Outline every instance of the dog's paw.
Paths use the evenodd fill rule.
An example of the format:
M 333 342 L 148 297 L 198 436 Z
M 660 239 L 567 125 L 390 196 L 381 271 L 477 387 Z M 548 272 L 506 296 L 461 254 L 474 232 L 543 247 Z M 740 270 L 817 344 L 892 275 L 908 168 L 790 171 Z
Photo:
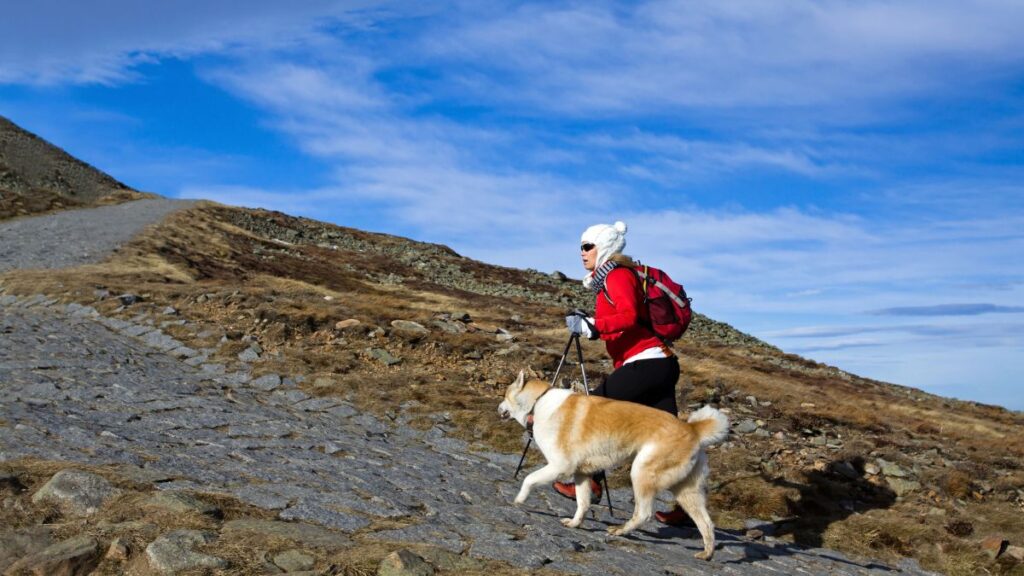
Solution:
M 621 526 L 616 527 L 609 527 L 607 530 L 608 534 L 612 536 L 622 536 L 625 532 Z
M 527 495 L 525 495 L 519 494 L 521 495 L 517 495 L 513 501 L 513 503 L 516 507 L 521 506 L 525 503 L 527 499 Z
M 702 551 L 695 554 L 694 557 L 698 559 L 707 561 L 711 560 L 712 556 L 713 556 L 713 552 Z
M 563 518 L 560 520 L 564 527 L 577 528 L 582 522 L 577 522 L 572 518 Z

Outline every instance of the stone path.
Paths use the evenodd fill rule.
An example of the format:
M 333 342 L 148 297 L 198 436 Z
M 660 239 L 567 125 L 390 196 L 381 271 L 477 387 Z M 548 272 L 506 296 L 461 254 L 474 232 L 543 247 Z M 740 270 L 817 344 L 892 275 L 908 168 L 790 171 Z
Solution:
M 190 201 L 151 199 L 94 208 L 64 211 L 42 216 L 22 218 L 0 223 L 0 272 L 18 268 L 57 268 L 99 261 L 110 252 L 127 241 L 145 226 L 159 221 L 172 212 L 194 204 Z
M 151 483 L 161 490 L 181 489 L 229 494 L 287 520 L 324 526 L 335 530 L 341 543 L 379 518 L 404 518 L 413 522 L 410 527 L 374 532 L 371 537 L 392 542 L 426 543 L 479 558 L 498 559 L 523 568 L 547 567 L 577 574 L 678 574 L 767 575 L 790 574 L 926 574 L 911 559 L 894 566 L 849 558 L 832 551 L 749 541 L 720 529 L 717 557 L 709 564 L 692 558 L 701 546 L 697 532 L 656 525 L 652 520 L 632 537 L 612 538 L 604 532 L 612 521 L 603 507 L 578 530 L 564 529 L 558 518 L 571 515 L 575 504 L 547 490 L 536 490 L 523 509 L 510 505 L 519 483 L 510 480 L 519 456 L 485 452 L 446 435 L 443 420 L 425 433 L 403 426 L 406 416 L 400 409 L 394 422 L 382 421 L 334 398 L 311 398 L 296 387 L 302 375 L 265 375 L 255 379 L 245 364 L 229 367 L 206 362 L 208 351 L 190 349 L 159 330 L 161 317 L 139 316 L 131 322 L 102 317 L 89 307 L 58 304 L 41 296 L 17 298 L 0 290 L 0 461 L 28 456 L 94 464 L 121 464 L 125 475 Z M 620 523 L 631 508 L 629 490 L 613 490 Z

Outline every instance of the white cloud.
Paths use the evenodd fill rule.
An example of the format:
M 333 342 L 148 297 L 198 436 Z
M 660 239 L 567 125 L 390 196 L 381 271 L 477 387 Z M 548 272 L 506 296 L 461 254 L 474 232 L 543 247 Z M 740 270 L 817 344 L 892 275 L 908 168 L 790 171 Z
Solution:
M 316 38 L 329 25 L 340 22 L 353 26 L 364 25 L 368 10 L 384 3 L 365 0 L 309 0 L 288 4 L 266 0 L 254 0 L 242 3 L 225 0 L 178 0 L 171 2 L 112 0 L 101 2 L 71 2 L 59 0 L 37 0 L 33 2 L 14 2 L 4 7 L 4 18 L 0 20 L 0 83 L 54 84 L 73 83 L 118 83 L 137 79 L 135 68 L 160 58 L 185 58 L 200 54 L 222 52 L 251 46 L 285 48 L 300 40 L 308 42 Z
M 894 94 L 918 94 L 939 86 L 954 88 L 1024 62 L 1024 40 L 1014 23 L 1024 20 L 1024 6 L 1014 2 L 994 1 L 816 2 L 766 3 L 754 1 L 721 3 L 669 0 L 623 6 L 609 3 L 566 4 L 527 4 L 485 15 L 474 14 L 443 34 L 426 36 L 423 43 L 429 55 L 467 66 L 484 64 L 502 71 L 489 77 L 476 76 L 457 88 L 506 95 L 507 104 L 522 103 L 574 113 L 604 110 L 635 112 L 672 106 L 724 109 L 740 106 L 836 106 Z M 956 66 L 961 73 L 950 75 L 949 65 Z

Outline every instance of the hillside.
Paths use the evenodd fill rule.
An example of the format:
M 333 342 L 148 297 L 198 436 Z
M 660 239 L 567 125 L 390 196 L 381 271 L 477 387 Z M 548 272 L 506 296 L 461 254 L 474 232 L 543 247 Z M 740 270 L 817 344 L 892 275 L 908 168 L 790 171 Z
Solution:
M 586 306 L 588 298 L 576 280 L 473 262 L 445 247 L 330 225 L 278 213 L 204 203 L 176 214 L 131 242 L 105 263 L 60 271 L 18 271 L 2 278 L 9 294 L 50 294 L 65 301 L 91 305 L 105 315 L 125 318 L 171 306 L 191 328 L 167 331 L 193 348 L 215 349 L 212 360 L 229 363 L 248 355 L 259 372 L 307 375 L 301 390 L 314 396 L 339 398 L 387 418 L 399 406 L 413 406 L 410 426 L 430 427 L 443 412 L 457 437 L 510 453 L 521 449 L 521 431 L 497 421 L 493 410 L 502 390 L 521 366 L 550 376 L 566 339 L 559 319 L 567 307 Z M 1019 545 L 1024 539 L 1019 517 L 1024 501 L 1024 416 L 1000 408 L 945 399 L 908 388 L 865 379 L 780 351 L 720 323 L 702 317 L 676 348 L 682 359 L 679 405 L 694 407 L 709 402 L 731 412 L 735 436 L 712 456 L 714 513 L 722 527 L 741 528 L 748 517 L 770 520 L 778 538 L 873 556 L 914 556 L 926 567 L 953 574 L 975 573 L 979 569 L 1021 573 L 1011 562 L 992 564 L 977 542 L 994 535 Z M 594 378 L 611 370 L 599 345 L 586 342 L 587 372 Z M 144 303 L 126 307 L 110 294 L 136 293 Z M 613 479 L 624 482 L 621 469 Z
M 46 212 L 65 208 L 109 204 L 151 196 L 140 193 L 89 165 L 69 155 L 62 150 L 0 116 L 0 220 L 13 217 Z
M 102 262 L 55 270 L 13 270 L 0 274 L 0 291 L 13 298 L 47 297 L 58 302 L 90 307 L 111 322 L 159 321 L 163 332 L 223 370 L 244 363 L 254 375 L 291 375 L 297 393 L 349 405 L 412 430 L 436 429 L 479 448 L 517 456 L 523 441 L 521 430 L 497 419 L 496 406 L 503 390 L 521 367 L 550 378 L 567 340 L 561 318 L 567 308 L 592 306 L 591 297 L 574 278 L 490 265 L 462 257 L 448 247 L 342 227 L 279 213 L 201 202 L 176 212 L 120 247 Z M 682 360 L 678 404 L 693 409 L 708 402 L 729 412 L 734 431 L 728 443 L 712 450 L 711 511 L 718 525 L 752 539 L 767 538 L 887 560 L 914 557 L 926 568 L 949 574 L 1024 574 L 1024 567 L 1008 553 L 993 559 L 980 544 L 990 537 L 1024 547 L 1024 415 L 997 407 L 942 398 L 911 388 L 870 380 L 787 353 L 717 321 L 699 315 L 688 335 L 674 347 Z M 10 216 L 104 203 L 111 190 L 119 201 L 136 197 L 134 192 L 0 119 L 0 193 Z M 586 370 L 592 381 L 612 370 L 599 343 L 585 342 Z M 32 461 L 13 464 L 27 478 L 39 479 L 56 464 Z M 1 508 L 0 519 L 25 519 L 27 512 Z M 628 482 L 621 469 L 611 476 L 615 486 Z M 0 469 L 0 488 L 16 483 Z M 534 450 L 528 465 L 540 463 Z M 671 271 L 685 281 L 685 271 Z

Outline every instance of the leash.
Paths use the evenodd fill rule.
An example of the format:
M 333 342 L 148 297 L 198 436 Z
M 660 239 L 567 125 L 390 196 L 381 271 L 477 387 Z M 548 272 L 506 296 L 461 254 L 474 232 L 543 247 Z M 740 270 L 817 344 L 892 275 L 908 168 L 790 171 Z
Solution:
M 574 343 L 583 381 L 583 388 L 588 397 L 590 392 L 585 369 L 582 348 L 580 341 L 580 334 L 571 333 L 552 379 L 549 390 L 555 387 L 557 379 L 569 353 L 570 349 Z M 526 417 L 526 429 L 529 435 L 528 440 L 512 479 L 517 479 L 518 475 L 522 469 L 527 454 L 533 440 L 533 412 L 542 395 L 537 400 Z M 607 473 L 602 478 L 610 515 L 614 518 L 614 511 L 607 479 Z

